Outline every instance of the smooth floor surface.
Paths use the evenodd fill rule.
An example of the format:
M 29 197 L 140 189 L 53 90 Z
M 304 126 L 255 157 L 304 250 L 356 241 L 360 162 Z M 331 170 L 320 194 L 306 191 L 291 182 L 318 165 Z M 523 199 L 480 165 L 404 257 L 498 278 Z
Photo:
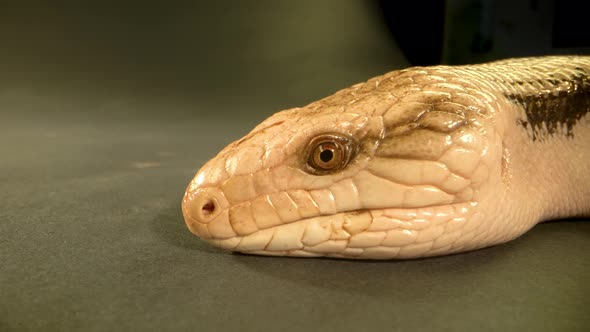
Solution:
M 403 57 L 359 2 L 230 2 L 216 6 L 155 7 L 149 12 L 105 6 L 60 8 L 0 8 L 0 16 L 0 172 L 0 331 L 525 331 L 583 331 L 590 327 L 590 222 L 582 220 L 552 222 L 538 226 L 516 241 L 484 250 L 438 258 L 384 262 L 260 257 L 233 254 L 215 249 L 188 233 L 179 206 L 186 186 L 199 167 L 229 142 L 241 137 L 263 119 L 279 109 L 298 106 L 375 75 L 407 66 Z
M 539 225 L 517 241 L 496 247 L 452 256 L 417 260 L 380 262 L 259 257 L 226 253 L 209 246 L 188 232 L 181 217 L 180 202 L 185 187 L 198 167 L 231 139 L 245 133 L 259 118 L 236 120 L 224 118 L 190 119 L 182 115 L 146 118 L 81 119 L 67 114 L 54 115 L 52 120 L 14 117 L 1 123 L 0 202 L 0 330 L 243 330 L 356 330 L 365 328 L 395 330 L 503 330 L 570 331 L 588 328 L 589 281 L 590 222 L 568 221 Z M 30 102 L 31 96 L 1 96 L 0 105 Z

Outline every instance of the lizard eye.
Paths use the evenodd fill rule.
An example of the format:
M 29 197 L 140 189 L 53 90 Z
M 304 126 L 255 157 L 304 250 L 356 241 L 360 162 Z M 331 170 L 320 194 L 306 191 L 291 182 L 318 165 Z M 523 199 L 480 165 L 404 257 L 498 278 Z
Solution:
M 343 169 L 347 165 L 351 158 L 353 151 L 353 142 L 351 138 L 334 134 L 325 134 L 316 137 L 311 140 L 308 145 L 308 158 L 307 163 L 311 168 L 314 173 L 323 174 L 329 173 Z

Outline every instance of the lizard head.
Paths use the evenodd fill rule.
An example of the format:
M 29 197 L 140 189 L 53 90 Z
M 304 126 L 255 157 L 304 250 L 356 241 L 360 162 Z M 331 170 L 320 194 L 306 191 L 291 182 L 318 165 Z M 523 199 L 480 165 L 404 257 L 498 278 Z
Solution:
M 492 223 L 486 222 L 479 208 L 483 197 L 492 194 L 489 183 L 500 180 L 502 148 L 490 119 L 497 103 L 492 96 L 465 82 L 458 84 L 437 71 L 415 68 L 390 73 L 356 85 L 304 107 L 279 112 L 264 121 L 243 138 L 229 145 L 201 168 L 188 186 L 182 202 L 182 210 L 187 226 L 193 233 L 219 247 L 240 252 L 271 255 L 324 256 L 355 258 L 405 258 L 443 254 L 471 249 L 499 240 L 493 238 Z

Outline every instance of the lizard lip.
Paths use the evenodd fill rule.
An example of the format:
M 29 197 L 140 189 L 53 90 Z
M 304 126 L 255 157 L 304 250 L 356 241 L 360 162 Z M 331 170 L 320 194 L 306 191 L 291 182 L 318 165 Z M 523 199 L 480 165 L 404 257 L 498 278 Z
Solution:
M 373 234 L 395 230 L 414 233 L 430 227 L 436 227 L 450 221 L 452 223 L 463 223 L 463 219 L 470 215 L 478 203 L 472 202 L 467 202 L 416 208 L 359 209 L 328 215 L 321 215 L 300 219 L 292 222 L 255 230 L 247 234 L 237 234 L 227 220 L 227 215 L 220 215 L 216 220 L 209 224 L 204 224 L 195 219 L 183 208 L 187 225 L 192 232 L 203 239 L 221 248 L 243 252 L 266 251 L 271 254 L 282 249 L 312 247 L 320 242 L 344 240 L 348 241 L 361 233 L 369 233 Z
M 223 249 L 247 253 L 270 255 L 306 256 L 311 257 L 329 255 L 337 257 L 343 253 L 362 253 L 361 248 L 372 248 L 365 255 L 369 258 L 380 257 L 379 253 L 371 254 L 371 250 L 381 250 L 385 248 L 394 248 L 394 251 L 404 247 L 420 250 L 428 243 L 432 244 L 446 229 L 452 233 L 459 229 L 468 229 L 479 224 L 477 220 L 473 222 L 468 221 L 474 214 L 477 203 L 468 202 L 412 209 L 383 209 L 351 211 L 302 219 L 289 223 L 262 229 L 244 236 L 204 239 L 212 244 Z M 410 257 L 411 253 L 401 252 L 399 257 Z

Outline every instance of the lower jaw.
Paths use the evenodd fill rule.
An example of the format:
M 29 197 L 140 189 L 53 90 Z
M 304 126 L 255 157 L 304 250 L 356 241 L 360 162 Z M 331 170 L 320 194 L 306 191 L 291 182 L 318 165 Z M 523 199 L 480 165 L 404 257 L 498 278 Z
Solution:
M 477 241 L 478 231 L 482 217 L 477 211 L 477 203 L 470 202 L 411 209 L 386 209 L 364 210 L 310 218 L 261 230 L 247 236 L 207 240 L 214 245 L 229 250 L 250 254 L 277 256 L 350 258 L 355 259 L 399 259 L 441 255 L 478 248 L 483 241 Z

